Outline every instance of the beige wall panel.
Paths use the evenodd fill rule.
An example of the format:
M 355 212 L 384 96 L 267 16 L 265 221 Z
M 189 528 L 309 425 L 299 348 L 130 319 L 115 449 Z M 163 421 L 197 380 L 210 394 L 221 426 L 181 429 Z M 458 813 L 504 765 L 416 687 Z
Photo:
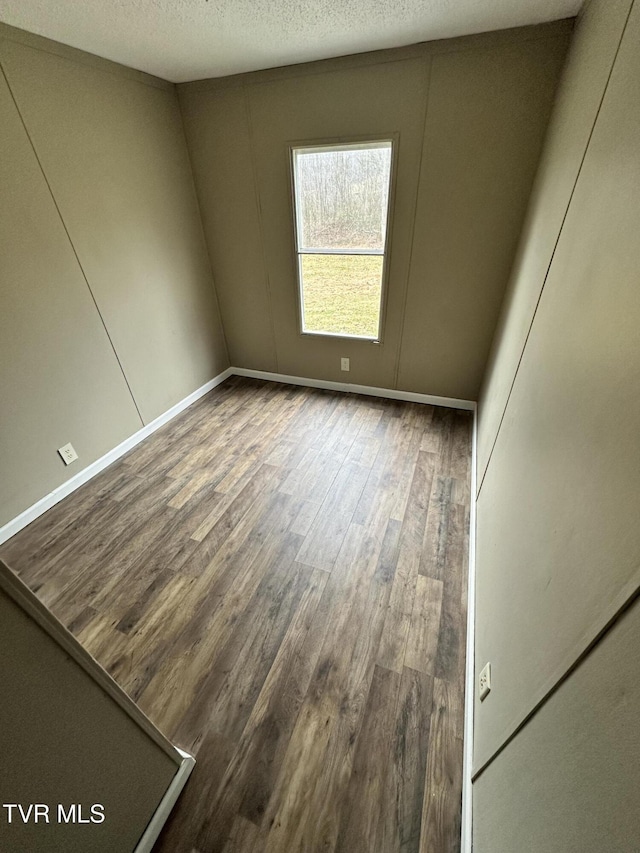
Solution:
M 474 853 L 620 853 L 634 853 L 639 849 L 640 813 L 638 806 L 638 769 L 640 765 L 640 728 L 637 721 L 640 704 L 640 682 L 637 675 L 640 656 L 640 603 L 636 603 L 489 768 L 479 778 L 474 785 Z
M 434 57 L 432 69 L 409 290 L 406 309 L 398 383 L 400 388 L 461 398 L 476 399 L 509 274 L 556 87 L 569 39 L 568 34 L 514 44 L 506 42 L 491 49 L 462 51 Z
M 175 94 L 6 40 L 0 47 L 0 58 L 54 195 L 145 422 L 151 420 L 228 366 L 176 96 Z
M 496 333 L 480 399 L 478 434 L 478 482 L 480 486 L 540 293 L 610 71 L 632 0 L 591 0 L 578 23 L 563 75 L 522 233 L 509 287 Z
M 131 853 L 178 769 L 177 765 L 47 633 L 4 593 L 0 591 L 0 677 L 4 692 L 0 709 L 0 747 L 2 758 L 0 785 L 1 803 L 22 803 L 25 810 L 31 802 L 49 805 L 50 822 L 22 823 L 16 809 L 11 825 L 7 820 L 7 810 L 3 808 L 0 823 L 0 849 L 14 853 L 87 853 Z M 58 823 L 57 806 L 61 803 L 66 811 L 72 803 L 81 804 L 84 821 L 90 820 L 92 804 L 103 804 L 105 820 L 101 823 Z
M 231 87 L 222 83 L 219 89 L 200 91 L 188 86 L 179 87 L 180 97 L 202 214 L 231 362 L 234 366 L 270 371 L 276 371 L 275 349 L 267 277 L 265 270 L 247 112 L 243 87 L 240 83 Z
M 640 528 L 638 524 L 640 405 L 640 290 L 638 286 L 640 199 L 640 5 L 634 5 L 558 245 L 478 503 L 476 666 L 491 660 L 495 685 L 488 699 L 476 708 L 475 765 L 481 767 L 564 673 L 640 583 Z
M 351 357 L 351 371 L 347 377 L 351 382 L 394 388 L 396 359 L 400 336 L 410 251 L 416 184 L 421 148 L 428 66 L 423 58 L 331 72 L 319 73 L 252 85 L 248 91 L 253 132 L 254 151 L 263 224 L 266 259 L 272 295 L 279 372 L 344 382 L 345 374 L 340 371 L 340 356 Z M 395 207 L 393 211 L 386 317 L 380 345 L 359 341 L 300 335 L 299 326 L 288 147 L 291 142 L 325 140 L 338 137 L 368 138 L 399 133 Z
M 0 329 L 0 527 L 69 478 L 80 467 L 90 464 L 142 426 L 123 376 L 3 77 L 0 76 Z M 71 440 L 80 460 L 67 469 L 55 450 Z
M 567 21 L 539 28 L 528 28 L 283 69 L 185 85 L 179 89 L 231 359 L 237 365 L 313 377 L 466 398 L 476 396 L 513 255 L 551 103 L 571 28 Z M 300 334 L 288 154 L 288 145 L 295 142 L 396 135 L 399 139 L 386 306 L 381 343 Z M 339 370 L 342 355 L 352 359 L 349 376 Z M 407 283 L 411 264 L 411 283 L 407 302 Z M 424 118 L 429 103 L 426 140 Z

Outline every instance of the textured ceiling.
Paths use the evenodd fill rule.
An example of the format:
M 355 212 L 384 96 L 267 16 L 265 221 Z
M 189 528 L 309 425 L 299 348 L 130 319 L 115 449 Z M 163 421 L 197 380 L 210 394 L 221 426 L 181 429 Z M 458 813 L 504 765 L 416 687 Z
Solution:
M 0 0 L 0 21 L 30 31 L 175 82 L 219 76 L 443 38 L 548 21 L 574 15 L 582 4 L 581 0 L 314 0 L 131 0 Z

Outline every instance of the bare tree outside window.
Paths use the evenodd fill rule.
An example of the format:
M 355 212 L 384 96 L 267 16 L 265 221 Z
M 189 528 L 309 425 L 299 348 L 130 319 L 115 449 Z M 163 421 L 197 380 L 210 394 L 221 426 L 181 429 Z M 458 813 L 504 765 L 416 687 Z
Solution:
M 294 192 L 296 213 L 296 230 L 303 332 L 329 334 L 377 339 L 379 335 L 382 282 L 388 211 L 392 142 L 381 142 L 293 149 Z

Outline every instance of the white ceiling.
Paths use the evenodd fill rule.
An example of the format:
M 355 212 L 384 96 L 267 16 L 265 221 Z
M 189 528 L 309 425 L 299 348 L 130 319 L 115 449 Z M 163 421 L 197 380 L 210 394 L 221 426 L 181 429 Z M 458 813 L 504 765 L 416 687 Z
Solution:
M 0 20 L 7 23 L 175 82 L 219 76 L 443 38 L 548 21 L 575 15 L 583 0 L 314 0 L 123 0 L 0 0 Z

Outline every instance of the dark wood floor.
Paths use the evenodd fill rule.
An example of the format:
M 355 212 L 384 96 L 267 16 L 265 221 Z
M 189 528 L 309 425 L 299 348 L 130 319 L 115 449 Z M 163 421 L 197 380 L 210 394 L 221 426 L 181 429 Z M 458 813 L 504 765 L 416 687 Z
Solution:
M 445 853 L 459 851 L 471 415 L 447 409 L 232 378 L 1 547 L 1 555 L 175 743 L 197 754 L 197 766 L 155 850 L 165 853 L 331 853 Z

